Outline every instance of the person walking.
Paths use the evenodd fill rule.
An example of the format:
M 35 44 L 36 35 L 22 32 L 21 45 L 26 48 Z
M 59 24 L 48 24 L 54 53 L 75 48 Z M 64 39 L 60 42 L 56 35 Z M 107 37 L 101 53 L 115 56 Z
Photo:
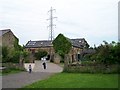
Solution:
M 44 57 L 43 60 L 43 64 L 42 64 L 44 69 L 46 69 L 46 57 Z
M 43 62 L 43 68 L 46 69 L 46 62 Z
M 33 66 L 29 65 L 29 73 L 33 72 L 32 71 L 32 67 Z

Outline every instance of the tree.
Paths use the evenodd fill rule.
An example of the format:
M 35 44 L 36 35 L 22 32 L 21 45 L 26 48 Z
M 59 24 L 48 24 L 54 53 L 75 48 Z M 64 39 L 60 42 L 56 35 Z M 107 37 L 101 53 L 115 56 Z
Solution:
M 21 54 L 23 58 L 24 58 L 28 57 L 29 53 L 30 52 L 24 50 L 20 52 L 22 53 Z
M 118 63 L 119 65 L 120 61 L 119 58 L 120 58 L 119 54 L 120 56 L 120 44 L 119 43 L 115 43 L 113 40 L 112 43 L 109 44 L 108 42 L 104 41 L 103 42 L 105 43 L 100 45 L 100 46 L 93 48 L 97 51 L 96 52 L 93 56 L 92 54 L 92 60 L 93 58 L 97 60 L 97 62 L 108 65 L 113 64 L 114 64 Z
M 35 53 L 35 56 L 37 60 L 39 60 L 43 57 L 47 55 L 47 52 L 42 50 L 37 50 L 39 51 Z
M 0 46 L 0 64 L 2 61 L 2 46 Z
M 9 61 L 9 56 L 8 58 L 9 51 L 7 47 L 6 46 L 2 46 L 2 62 L 4 63 Z
M 64 60 L 65 54 L 68 54 L 71 49 L 72 45 L 69 39 L 64 36 L 63 34 L 59 34 L 55 39 L 53 42 L 53 46 L 55 50 L 56 54 L 57 52 Z
M 15 38 L 14 45 L 14 49 L 18 51 L 22 51 L 23 49 L 24 48 L 20 45 L 19 44 L 19 39 L 17 38 Z
M 10 62 L 15 63 L 19 63 L 20 57 L 20 51 L 17 51 L 13 50 L 13 51 L 9 57 L 10 57 Z
M 114 46 L 114 54 L 113 55 L 118 64 L 120 64 L 120 43 L 116 43 L 118 44 Z

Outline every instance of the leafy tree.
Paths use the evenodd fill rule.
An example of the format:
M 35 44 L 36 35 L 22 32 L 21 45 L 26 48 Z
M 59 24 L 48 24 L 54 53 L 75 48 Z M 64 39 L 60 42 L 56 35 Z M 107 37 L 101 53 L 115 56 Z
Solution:
M 37 50 L 39 51 L 35 53 L 35 55 L 36 59 L 40 60 L 41 58 L 47 55 L 47 52 L 42 50 Z
M 0 46 L 0 64 L 2 61 L 2 46 Z
M 26 58 L 29 54 L 30 53 L 26 51 L 22 51 L 21 53 L 24 58 Z
M 14 49 L 18 51 L 22 51 L 23 49 L 24 48 L 20 45 L 19 44 L 19 39 L 17 38 L 15 38 L 14 45 Z
M 9 49 L 8 47 L 4 46 L 2 48 L 2 62 L 5 63 L 11 62 L 14 63 L 19 63 L 21 52 L 24 52 L 19 50 L 13 49 Z
M 119 63 L 117 64 L 120 64 L 120 59 L 119 61 L 120 55 L 119 57 L 120 53 L 120 43 L 115 43 L 113 40 L 112 43 L 109 44 L 108 42 L 104 41 L 103 40 L 104 44 L 103 46 L 102 44 L 99 46 L 94 48 L 96 51 L 96 53 L 91 56 L 90 59 L 94 59 L 98 61 L 97 62 L 107 65 Z
M 118 64 L 120 64 L 120 43 L 116 43 L 118 44 L 114 46 L 114 54 L 113 55 Z
M 7 47 L 5 46 L 3 46 L 2 49 L 2 62 L 4 63 L 8 61 L 9 61 L 9 56 L 8 58 L 9 51 Z
M 71 49 L 72 45 L 69 39 L 64 36 L 63 34 L 59 34 L 53 42 L 53 46 L 54 48 L 56 53 L 57 53 L 64 59 L 65 54 L 68 54 Z
M 19 63 L 20 57 L 20 51 L 16 51 L 14 49 L 12 53 L 10 57 L 9 55 L 10 59 L 10 62 L 15 63 Z
M 14 46 L 14 48 L 10 48 L 6 46 L 2 46 L 2 61 L 3 63 L 10 62 L 15 63 L 19 63 L 21 53 L 22 55 L 22 52 L 25 57 L 26 55 L 24 54 L 26 54 L 23 49 L 23 47 L 18 44 L 19 40 L 18 38 L 15 38 L 15 40 L 13 44 Z

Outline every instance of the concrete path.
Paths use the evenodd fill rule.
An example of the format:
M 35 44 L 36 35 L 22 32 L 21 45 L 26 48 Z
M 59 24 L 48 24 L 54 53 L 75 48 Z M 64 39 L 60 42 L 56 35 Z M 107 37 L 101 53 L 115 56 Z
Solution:
M 42 67 L 42 62 L 38 61 L 36 61 L 35 64 L 35 66 L 32 73 L 31 74 L 27 72 L 23 72 L 15 74 L 7 75 L 5 76 L 0 76 L 1 77 L 2 77 L 2 88 L 20 88 L 32 83 L 37 81 L 42 80 L 47 78 L 55 73 L 62 72 L 63 69 L 61 69 L 63 68 L 55 64 L 48 62 L 47 63 L 47 68 L 45 71 Z

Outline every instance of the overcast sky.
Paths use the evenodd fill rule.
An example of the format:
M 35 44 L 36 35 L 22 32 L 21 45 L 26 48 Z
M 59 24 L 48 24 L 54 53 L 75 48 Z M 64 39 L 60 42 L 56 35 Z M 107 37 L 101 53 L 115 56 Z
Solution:
M 49 36 L 49 29 L 46 27 L 49 25 L 49 21 L 45 20 L 50 16 L 48 12 L 50 10 L 51 6 L 56 10 L 53 15 L 58 18 L 54 20 L 54 24 L 56 24 L 56 28 L 54 28 L 54 37 L 55 37 L 60 33 L 64 34 L 67 37 L 72 39 L 77 38 L 85 38 L 90 45 L 91 46 L 98 45 L 102 43 L 104 39 L 105 40 L 109 42 L 114 41 L 118 41 L 118 1 L 120 0 L 0 0 L 0 29 L 11 29 L 13 32 L 19 39 L 21 45 L 25 44 L 30 40 L 48 40 Z

